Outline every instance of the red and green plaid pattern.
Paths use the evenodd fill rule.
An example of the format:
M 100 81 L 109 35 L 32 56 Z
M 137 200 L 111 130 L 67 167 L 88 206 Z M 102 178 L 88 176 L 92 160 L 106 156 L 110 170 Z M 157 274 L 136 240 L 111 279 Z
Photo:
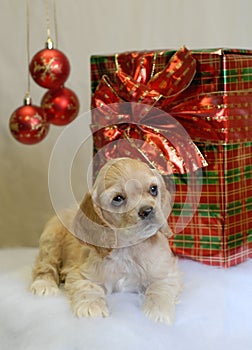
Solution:
M 202 178 L 198 179 L 202 184 L 202 189 L 200 202 L 194 215 L 186 227 L 180 232 L 174 234 L 170 241 L 171 247 L 175 253 L 212 265 L 228 267 L 242 262 L 252 256 L 252 51 L 228 49 L 192 50 L 193 57 L 197 60 L 197 72 L 191 84 L 171 106 L 173 116 L 179 120 L 197 145 L 208 162 L 208 166 L 202 170 Z M 91 56 L 91 73 L 92 93 L 94 92 L 100 80 L 104 74 L 114 81 L 118 61 L 120 64 L 120 54 L 105 56 Z M 183 207 L 183 215 L 187 215 L 184 205 L 187 192 L 187 175 L 174 175 L 176 186 L 176 194 L 173 210 L 169 220 L 171 227 L 175 229 L 176 223 Z M 149 51 L 145 53 L 153 63 L 153 74 L 161 71 L 175 52 L 167 49 L 167 51 Z M 130 76 L 134 62 L 129 60 L 124 68 Z M 192 215 L 190 205 L 188 211 L 188 216 Z M 199 104 L 205 99 L 204 106 Z
M 184 94 L 188 95 L 220 91 L 237 91 L 251 89 L 252 77 L 252 51 L 247 50 L 223 49 L 201 50 L 192 51 L 192 55 L 197 61 L 197 73 L 191 86 Z M 91 91 L 94 92 L 103 75 L 107 75 L 112 81 L 115 77 L 115 72 L 117 68 L 117 61 L 120 61 L 120 54 L 116 55 L 106 55 L 108 56 L 95 55 L 91 56 Z M 171 50 L 159 51 L 145 51 L 146 55 L 152 56 L 153 66 L 153 75 L 162 70 L 176 51 Z M 129 75 L 132 73 L 133 67 L 130 62 L 126 68 Z
M 196 212 L 192 219 L 184 230 L 175 235 L 170 239 L 170 243 L 175 253 L 212 265 L 228 267 L 244 261 L 249 257 L 252 257 L 252 163 L 251 159 L 252 151 L 252 142 L 247 143 L 224 145 L 209 145 L 197 144 L 208 161 L 208 167 L 202 171 L 202 179 L 198 179 L 202 184 L 201 198 Z M 176 227 L 176 222 L 181 212 L 187 191 L 186 178 L 186 174 L 182 177 L 176 177 L 176 184 L 177 188 L 174 207 L 169 222 L 172 228 Z

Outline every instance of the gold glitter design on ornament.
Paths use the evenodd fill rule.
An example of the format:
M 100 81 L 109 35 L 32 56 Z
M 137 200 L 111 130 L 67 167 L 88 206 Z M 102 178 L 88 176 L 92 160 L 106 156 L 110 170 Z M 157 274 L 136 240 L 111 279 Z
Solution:
M 55 74 L 52 71 L 52 66 L 56 59 L 54 57 L 50 59 L 48 63 L 47 63 L 45 58 L 43 57 L 41 57 L 41 62 L 42 60 L 43 65 L 40 64 L 36 61 L 34 61 L 34 73 L 41 72 L 42 72 L 41 76 L 41 80 L 45 81 L 47 75 L 53 80 L 57 79 L 56 78 Z M 54 70 L 57 70 L 57 73 L 62 73 L 62 66 L 58 64 L 53 67 Z
M 32 130 L 39 130 L 39 129 L 41 126 L 37 123 L 33 123 L 31 124 Z M 43 121 L 42 117 L 37 113 L 33 116 L 41 123 L 43 122 Z M 42 127 L 43 129 L 43 126 Z
M 46 109 L 50 109 L 54 107 L 54 103 L 52 102 L 50 103 L 46 103 L 42 106 Z
M 19 127 L 18 123 L 11 123 L 10 127 L 11 131 L 18 132 L 19 132 Z
M 46 132 L 46 130 L 45 126 L 42 126 L 39 132 L 37 133 L 39 134 L 34 135 L 34 137 L 39 138 Z

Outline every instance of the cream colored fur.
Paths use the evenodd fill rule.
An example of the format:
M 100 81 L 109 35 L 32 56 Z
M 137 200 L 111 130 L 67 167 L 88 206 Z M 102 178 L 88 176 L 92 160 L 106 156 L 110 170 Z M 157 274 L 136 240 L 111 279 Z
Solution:
M 166 222 L 166 218 L 170 211 L 170 196 L 166 189 L 162 177 L 142 162 L 126 158 L 122 158 L 117 160 L 108 162 L 100 172 L 91 191 L 87 193 L 77 213 L 66 213 L 63 225 L 57 217 L 53 217 L 47 224 L 41 236 L 39 253 L 33 271 L 33 281 L 29 289 L 35 294 L 42 295 L 57 294 L 60 282 L 63 282 L 74 314 L 79 317 L 85 317 L 108 316 L 109 312 L 106 303 L 106 295 L 113 292 L 126 291 L 144 293 L 143 312 L 152 320 L 167 323 L 172 323 L 174 319 L 176 302 L 181 289 L 181 280 L 176 258 L 172 254 L 167 241 L 170 232 Z M 125 199 L 119 206 L 114 205 L 113 198 L 119 194 Z M 153 208 L 153 212 L 145 217 L 140 215 L 142 208 Z M 158 194 L 149 193 L 152 185 L 157 186 Z M 66 227 L 71 227 L 72 224 L 76 234 L 71 233 Z M 94 242 L 103 242 L 104 246 L 98 246 Z M 127 242 L 138 242 L 127 246 Z M 150 236 L 142 239 L 147 232 Z M 88 243 L 82 242 L 87 238 Z

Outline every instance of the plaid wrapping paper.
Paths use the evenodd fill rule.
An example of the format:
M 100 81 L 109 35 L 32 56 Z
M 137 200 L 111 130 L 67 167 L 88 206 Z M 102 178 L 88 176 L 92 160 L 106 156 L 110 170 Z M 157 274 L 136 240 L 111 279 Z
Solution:
M 203 168 L 202 177 L 197 180 L 202 182 L 202 189 L 200 201 L 195 214 L 184 229 L 180 232 L 176 232 L 170 240 L 172 250 L 177 254 L 197 260 L 212 265 L 228 267 L 242 262 L 252 256 L 252 52 L 245 50 L 216 49 L 201 51 L 192 51 L 192 56 L 196 59 L 197 65 L 196 74 L 191 84 L 174 99 L 168 106 L 168 112 L 178 120 L 185 128 L 208 162 L 208 166 Z M 119 66 L 130 75 L 134 75 L 138 58 L 149 60 L 153 75 L 163 70 L 175 52 L 168 51 L 132 52 L 108 56 L 91 56 L 91 70 L 92 92 L 94 94 L 102 78 L 105 74 L 111 81 L 116 83 L 115 74 Z M 187 180 L 188 174 L 180 175 L 175 174 L 176 192 L 173 210 L 168 223 L 174 229 L 184 204 L 187 191 Z M 188 216 L 191 209 L 189 203 Z M 187 215 L 184 207 L 183 215 Z
M 247 143 L 222 145 L 202 144 L 197 144 L 208 161 L 208 167 L 203 169 L 202 178 L 202 187 L 201 198 L 197 210 L 189 223 L 185 229 L 172 237 L 170 240 L 171 245 L 176 253 L 208 264 L 227 267 L 240 263 L 252 256 L 252 164 L 251 160 L 252 148 L 252 141 Z M 186 181 L 186 176 L 176 177 L 176 184 L 177 188 L 175 202 L 172 214 L 169 218 L 170 226 L 174 227 L 179 216 L 184 202 L 187 190 Z

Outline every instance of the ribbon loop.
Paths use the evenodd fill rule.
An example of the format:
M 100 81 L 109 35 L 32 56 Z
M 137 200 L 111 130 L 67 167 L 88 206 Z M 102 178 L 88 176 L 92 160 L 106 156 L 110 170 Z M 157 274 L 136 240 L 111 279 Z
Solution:
M 103 106 L 92 112 L 103 114 L 105 109 L 106 114 L 108 108 L 112 111 L 128 111 L 124 114 L 120 114 L 120 123 L 118 116 L 111 114 L 110 124 L 105 125 L 105 122 L 99 129 L 96 124 L 91 126 L 96 150 L 100 152 L 99 159 L 112 159 L 120 157 L 132 157 L 147 161 L 155 168 L 159 170 L 161 174 L 165 175 L 173 173 L 178 173 L 182 174 L 194 171 L 203 166 L 207 165 L 205 160 L 181 124 L 175 118 L 163 111 L 159 109 L 141 104 L 132 103 L 122 103 Z M 135 120 L 137 111 L 141 117 L 137 123 Z
M 128 53 L 117 56 L 117 69 L 114 82 L 104 74 L 94 94 L 92 101 L 92 124 L 91 128 L 94 134 L 94 142 L 97 150 L 101 149 L 105 144 L 108 149 L 102 156 L 109 158 L 112 154 L 115 158 L 115 150 L 119 147 L 113 144 L 108 148 L 108 143 L 119 139 L 125 139 L 120 145 L 123 150 L 123 156 L 130 156 L 138 150 L 138 156 L 146 159 L 164 174 L 190 172 L 207 165 L 206 161 L 187 133 L 181 132 L 183 128 L 178 122 L 167 113 L 170 104 L 192 83 L 196 70 L 196 61 L 184 46 L 174 54 L 163 70 L 154 74 L 155 68 L 155 53 Z M 133 151 L 135 143 L 129 140 L 138 139 L 137 145 Z M 118 156 L 122 156 L 122 150 L 119 150 Z M 139 146 L 140 139 L 144 144 Z
M 175 98 L 179 94 L 185 90 L 191 83 L 195 75 L 196 71 L 196 61 L 191 55 L 189 51 L 184 47 L 183 47 L 174 54 L 170 60 L 165 68 L 160 72 L 156 73 L 154 77 L 148 82 L 147 86 L 152 89 L 159 92 L 161 94 L 166 98 L 171 97 Z

